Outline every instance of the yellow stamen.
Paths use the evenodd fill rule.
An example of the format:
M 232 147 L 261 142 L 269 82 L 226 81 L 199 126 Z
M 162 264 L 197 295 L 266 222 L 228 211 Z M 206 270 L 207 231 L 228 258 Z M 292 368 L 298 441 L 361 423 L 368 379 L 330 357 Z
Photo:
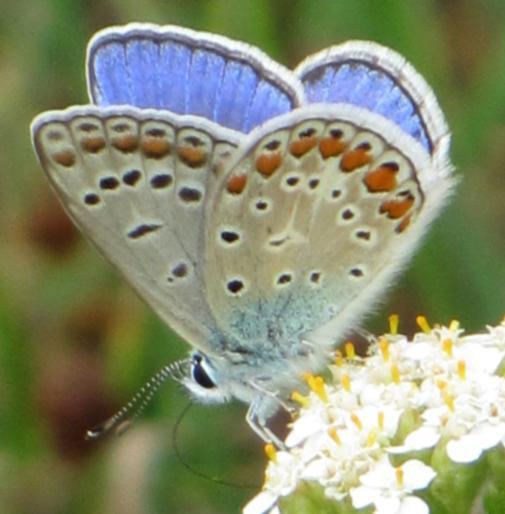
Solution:
M 444 402 L 452 413 L 454 410 L 454 397 L 451 395 L 447 393 L 445 393 L 444 395 L 443 393 L 443 398 Z
M 389 347 L 389 343 L 385 337 L 381 337 L 378 344 L 384 360 L 386 362 L 389 360 L 390 356 Z
M 421 315 L 420 315 L 416 317 L 416 322 L 422 331 L 427 334 L 431 332 L 431 328 L 425 316 Z
M 465 380 L 466 378 L 466 362 L 463 360 L 459 360 L 457 363 L 457 369 L 458 375 L 461 380 Z
M 457 331 L 458 330 L 460 326 L 460 322 L 457 320 L 452 320 L 449 325 L 449 330 L 453 331 Z
M 372 429 L 369 433 L 366 440 L 366 446 L 369 447 L 373 446 L 377 441 L 377 431 L 374 429 Z
M 404 486 L 404 474 L 403 470 L 401 466 L 395 468 L 395 472 L 397 485 L 398 487 L 403 488 Z
M 397 314 L 393 314 L 389 316 L 388 321 L 389 319 L 389 324 L 390 334 L 395 335 L 398 333 L 399 321 L 399 315 Z
M 345 345 L 345 349 L 346 357 L 349 359 L 354 359 L 356 355 L 354 344 L 352 342 L 348 341 Z
M 309 398 L 305 396 L 300 393 L 301 392 L 294 390 L 291 394 L 291 399 L 296 402 L 300 404 L 303 407 L 308 408 L 310 404 Z
M 380 430 L 383 430 L 384 428 L 384 413 L 383 411 L 379 411 L 378 416 L 378 426 Z
M 341 378 L 341 384 L 345 391 L 350 392 L 351 392 L 351 380 L 349 375 L 347 374 L 343 374 Z
M 330 437 L 334 440 L 336 444 L 341 445 L 341 440 L 335 427 L 330 427 L 327 432 Z
M 342 366 L 344 361 L 343 358 L 342 352 L 338 350 L 336 350 L 334 356 L 334 361 L 336 365 L 340 367 Z
M 391 368 L 391 377 L 393 381 L 395 384 L 399 384 L 400 382 L 400 371 L 397 365 L 398 364 L 392 364 L 390 370 Z
M 302 374 L 302 378 L 308 385 L 311 378 L 313 375 L 311 373 L 307 372 Z
M 453 353 L 453 343 L 452 339 L 448 338 L 449 339 L 444 339 L 442 342 L 442 347 L 444 352 L 450 357 L 452 357 Z
M 444 380 L 440 379 L 436 381 L 437 388 L 438 387 L 442 392 L 447 386 L 447 382 Z
M 327 402 L 328 398 L 324 381 L 322 377 L 320 376 L 309 375 L 307 378 L 307 383 L 310 388 L 323 402 Z
M 269 460 L 275 462 L 277 458 L 277 453 L 276 449 L 273 444 L 269 443 L 264 446 L 264 451 L 266 455 Z
M 354 413 L 351 414 L 351 419 L 355 425 L 356 425 L 359 430 L 362 430 L 363 426 L 361 421 L 358 416 Z

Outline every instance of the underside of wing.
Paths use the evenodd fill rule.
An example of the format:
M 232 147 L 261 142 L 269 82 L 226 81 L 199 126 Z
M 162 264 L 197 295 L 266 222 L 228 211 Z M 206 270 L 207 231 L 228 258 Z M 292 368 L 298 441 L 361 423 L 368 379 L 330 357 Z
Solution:
M 252 135 L 222 183 L 208 211 L 209 221 L 206 248 L 206 272 L 207 294 L 212 300 L 212 310 L 222 333 L 232 334 L 235 339 L 229 345 L 270 355 L 273 359 L 304 350 L 292 343 L 301 339 L 331 345 L 363 311 L 368 309 L 403 265 L 432 219 L 440 209 L 451 188 L 449 169 L 434 169 L 431 157 L 421 145 L 386 118 L 354 106 L 353 105 L 312 105 L 272 121 Z
M 204 206 L 211 188 L 236 149 L 239 134 L 200 119 L 132 108 L 101 108 L 87 106 L 41 114 L 32 124 L 33 140 L 40 162 L 69 214 L 85 234 L 124 275 L 137 291 L 169 325 L 198 347 L 205 348 L 205 342 L 215 327 L 205 300 L 201 261 Z
M 246 133 L 270 118 L 288 112 L 302 103 L 303 93 L 301 85 L 291 72 L 254 47 L 223 37 L 173 26 L 160 27 L 148 24 L 131 24 L 123 27 L 113 27 L 97 33 L 89 44 L 87 57 L 88 87 L 91 100 L 99 106 L 120 105 L 129 105 L 141 108 L 167 109 L 175 113 L 202 116 L 223 126 Z

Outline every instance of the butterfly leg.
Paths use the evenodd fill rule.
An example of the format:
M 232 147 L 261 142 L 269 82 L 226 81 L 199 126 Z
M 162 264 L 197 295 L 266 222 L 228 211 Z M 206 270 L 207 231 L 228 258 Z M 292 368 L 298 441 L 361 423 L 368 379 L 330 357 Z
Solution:
M 358 327 L 353 330 L 358 334 L 358 335 L 364 339 L 370 344 L 374 344 L 378 342 L 377 336 L 376 336 L 367 330 L 360 327 Z
M 265 408 L 265 397 L 259 397 L 258 400 L 252 402 L 250 405 L 246 415 L 246 421 L 253 430 L 264 442 L 273 444 L 280 449 L 285 449 L 286 447 L 283 441 L 268 427 L 267 422 L 270 416 L 266 417 L 264 414 Z M 269 404 L 272 402 L 268 401 L 267 403 Z
M 286 411 L 290 415 L 295 414 L 296 410 L 293 405 L 283 400 L 280 396 L 278 391 L 271 391 L 263 387 L 253 380 L 250 380 L 250 385 L 260 393 L 269 399 L 269 403 L 276 405 Z

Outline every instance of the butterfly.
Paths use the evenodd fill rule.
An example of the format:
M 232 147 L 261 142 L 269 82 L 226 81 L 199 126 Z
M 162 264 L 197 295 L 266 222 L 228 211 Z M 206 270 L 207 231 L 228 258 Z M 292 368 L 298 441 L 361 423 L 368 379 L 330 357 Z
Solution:
M 247 422 L 265 441 L 278 441 L 267 422 L 282 407 L 289 408 L 289 393 L 300 384 L 302 372 L 315 372 L 327 363 L 335 347 L 388 288 L 450 196 L 455 182 L 449 158 L 450 133 L 438 103 L 428 84 L 401 55 L 378 44 L 364 41 L 345 42 L 310 56 L 291 71 L 252 46 L 216 35 L 173 26 L 133 24 L 101 30 L 91 39 L 87 52 L 87 80 L 90 104 L 40 114 L 31 124 L 33 143 L 40 162 L 62 204 L 78 227 L 120 272 L 157 315 L 193 346 L 188 358 L 164 367 L 147 386 L 152 391 L 169 375 L 185 385 L 195 398 L 209 403 L 237 399 L 249 404 Z M 125 418 L 126 408 L 108 421 L 107 429 Z

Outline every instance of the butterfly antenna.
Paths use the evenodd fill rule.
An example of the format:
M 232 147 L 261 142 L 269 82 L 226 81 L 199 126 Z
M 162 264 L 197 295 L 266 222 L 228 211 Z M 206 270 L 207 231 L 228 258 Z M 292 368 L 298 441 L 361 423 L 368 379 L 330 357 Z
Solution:
M 99 438 L 112 431 L 119 435 L 125 432 L 143 411 L 166 380 L 170 378 L 179 381 L 185 376 L 185 368 L 188 363 L 188 359 L 183 359 L 165 366 L 149 379 L 133 397 L 129 400 L 127 404 L 112 416 L 102 423 L 86 431 L 85 438 L 88 440 L 94 440 Z

